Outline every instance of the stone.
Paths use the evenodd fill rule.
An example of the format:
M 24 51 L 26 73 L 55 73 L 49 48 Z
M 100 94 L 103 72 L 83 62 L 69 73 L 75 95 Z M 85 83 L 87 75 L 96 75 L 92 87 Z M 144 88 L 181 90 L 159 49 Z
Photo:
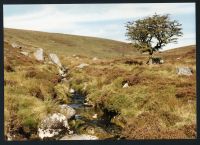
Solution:
M 73 108 L 65 104 L 61 105 L 59 105 L 60 109 L 60 112 L 64 115 L 65 115 L 66 118 L 69 119 L 73 117 L 74 115 L 75 117 L 76 112 Z
M 72 135 L 68 135 L 61 138 L 60 140 L 98 140 L 98 137 L 91 135 L 84 134 L 78 135 L 79 134 L 76 134 Z
M 43 50 L 44 49 L 40 48 L 37 50 L 36 51 L 34 54 L 36 60 L 40 61 L 44 61 L 44 57 Z
M 153 60 L 151 59 L 149 59 L 147 63 L 147 64 L 152 65 L 153 64 Z
M 128 88 L 129 87 L 128 83 L 125 83 L 123 86 L 123 88 Z
M 77 66 L 78 68 L 82 69 L 87 66 L 89 66 L 89 64 L 83 63 Z
M 13 140 L 11 135 L 9 134 L 11 133 L 7 133 L 6 138 L 7 136 L 7 141 L 12 141 Z
M 97 114 L 95 114 L 91 117 L 94 119 L 97 119 Z
M 62 65 L 60 61 L 60 60 L 56 54 L 52 53 L 48 55 L 50 56 L 49 57 L 52 62 L 60 67 L 62 67 Z
M 60 113 L 56 113 L 49 115 L 48 115 L 44 120 L 43 119 L 39 125 L 38 130 L 38 135 L 41 139 L 48 138 L 54 138 L 64 131 L 69 130 L 68 120 L 67 120 L 66 116 Z
M 64 79 L 67 75 L 68 68 L 63 67 L 59 67 L 59 75 L 63 77 Z
M 69 133 L 70 135 L 74 133 L 74 131 L 70 130 Z
M 74 93 L 75 91 L 75 90 L 71 88 L 69 91 L 70 93 Z
M 160 61 L 160 64 L 163 64 L 164 62 L 164 60 L 162 58 Z
M 184 75 L 188 76 L 192 75 L 192 69 L 191 69 L 188 67 L 178 67 L 177 70 L 176 70 L 178 75 Z
M 38 131 L 38 136 L 42 139 L 47 138 L 51 138 L 55 136 L 59 135 L 60 130 L 48 129 L 43 129 L 39 128 Z
M 20 53 L 26 56 L 30 55 L 29 54 L 28 52 L 22 51 Z
M 146 63 L 150 65 L 155 64 L 163 64 L 164 62 L 165 61 L 161 58 L 157 57 L 152 57 L 154 58 L 148 59 L 150 60 Z
M 20 45 L 17 44 L 17 43 L 13 43 L 10 45 L 14 48 L 21 48 Z

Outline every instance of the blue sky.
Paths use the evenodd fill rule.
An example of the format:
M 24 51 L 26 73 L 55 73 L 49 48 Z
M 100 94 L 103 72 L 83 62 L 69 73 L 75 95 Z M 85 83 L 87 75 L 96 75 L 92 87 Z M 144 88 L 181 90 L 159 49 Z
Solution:
M 159 14 L 170 14 L 171 19 L 175 19 L 179 21 L 182 25 L 184 35 L 179 39 L 177 44 L 171 44 L 167 45 L 164 49 L 174 48 L 181 46 L 196 44 L 195 39 L 195 3 L 158 3 L 154 4 L 148 3 L 146 4 L 67 4 L 57 5 L 53 4 L 39 5 L 4 5 L 4 27 L 8 28 L 12 28 L 32 30 L 61 33 L 70 34 L 89 36 L 100 37 L 116 40 L 122 41 L 129 42 L 125 36 L 126 29 L 124 24 L 128 21 L 137 20 L 137 19 L 152 15 L 156 13 Z

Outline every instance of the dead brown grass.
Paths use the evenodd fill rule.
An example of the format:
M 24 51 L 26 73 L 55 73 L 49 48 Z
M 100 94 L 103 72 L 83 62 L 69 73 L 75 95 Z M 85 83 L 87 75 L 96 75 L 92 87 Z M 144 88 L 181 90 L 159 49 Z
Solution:
M 30 94 L 31 95 L 42 100 L 43 102 L 44 100 L 44 95 L 42 93 L 41 89 L 38 87 L 34 87 L 36 88 L 32 88 L 29 90 Z
M 134 119 L 130 121 L 130 119 L 128 125 L 125 127 L 122 134 L 128 139 L 181 139 L 188 138 L 187 134 L 181 129 L 175 129 L 165 128 L 162 126 L 162 122 L 160 119 L 160 117 L 155 115 L 156 114 L 151 114 L 146 112 L 139 115 Z M 187 128 L 186 130 L 188 130 L 188 132 L 193 131 L 194 131 L 193 128 L 189 131 Z M 190 137 L 194 137 L 195 136 L 190 136 Z M 194 133 L 192 134 L 194 135 Z

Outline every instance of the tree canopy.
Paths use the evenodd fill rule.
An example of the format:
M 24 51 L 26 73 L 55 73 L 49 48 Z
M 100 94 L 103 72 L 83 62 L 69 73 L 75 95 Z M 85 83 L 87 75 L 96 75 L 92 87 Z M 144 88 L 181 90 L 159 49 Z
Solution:
M 169 43 L 176 42 L 179 36 L 182 36 L 182 31 L 181 24 L 176 20 L 170 20 L 169 14 L 163 15 L 154 14 L 153 16 L 150 16 L 143 19 L 139 19 L 135 21 L 129 22 L 127 22 L 126 27 L 127 32 L 126 34 L 127 38 L 133 42 L 134 46 L 138 48 L 141 52 L 148 52 L 150 56 L 156 51 L 157 51 L 167 44 Z

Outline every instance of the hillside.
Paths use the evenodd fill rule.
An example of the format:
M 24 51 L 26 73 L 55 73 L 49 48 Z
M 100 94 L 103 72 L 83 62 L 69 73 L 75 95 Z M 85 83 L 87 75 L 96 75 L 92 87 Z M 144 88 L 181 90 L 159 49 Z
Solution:
M 54 33 L 50 33 L 35 31 L 24 30 L 12 29 L 5 28 L 4 31 L 4 35 L 5 41 L 16 42 L 33 47 L 40 47 L 44 48 L 47 52 L 53 52 L 58 54 L 69 55 L 78 54 L 95 57 L 111 57 L 130 54 L 134 54 L 135 52 L 135 48 L 133 48 L 128 44 L 123 42 L 106 39 L 100 38 L 81 36 L 75 35 L 71 35 Z
M 60 109 L 60 105 L 67 105 L 76 111 L 75 115 L 67 121 L 71 130 L 65 130 L 57 136 L 46 139 L 61 140 L 59 139 L 67 140 L 71 137 L 83 137 L 85 134 L 94 136 L 101 140 L 108 139 L 195 139 L 196 137 L 196 46 L 187 46 L 170 50 L 155 54 L 155 56 L 164 58 L 164 64 L 157 64 L 147 65 L 146 62 L 148 58 L 147 54 L 141 55 L 129 55 L 121 56 L 119 51 L 114 51 L 111 47 L 119 45 L 127 45 L 124 43 L 96 38 L 38 32 L 7 29 L 5 30 L 4 53 L 4 98 L 5 102 L 4 117 L 5 122 L 4 127 L 5 136 L 7 140 L 44 140 L 39 132 L 39 128 L 44 120 L 50 115 L 55 114 L 64 114 Z M 78 42 L 75 52 L 70 52 L 72 46 L 67 46 L 63 48 L 69 38 L 71 43 L 73 38 L 79 38 L 85 46 L 92 47 L 86 52 L 81 51 L 81 55 L 77 55 L 81 46 Z M 60 68 L 49 59 L 49 53 L 56 53 L 66 71 L 64 77 Z M 44 60 L 38 61 L 34 55 L 37 47 L 44 48 Z M 45 126 L 55 130 L 56 127 L 62 130 L 67 128 L 55 123 Z M 57 47 L 51 47 L 51 45 L 45 44 L 51 40 L 55 41 Z M 11 46 L 15 42 L 26 46 L 21 48 Z M 181 74 L 177 74 L 177 68 L 187 68 Z M 113 54 L 103 51 L 102 48 L 109 49 Z M 99 54 L 93 52 L 92 48 L 99 52 Z M 189 75 L 184 73 L 188 73 L 189 68 Z

